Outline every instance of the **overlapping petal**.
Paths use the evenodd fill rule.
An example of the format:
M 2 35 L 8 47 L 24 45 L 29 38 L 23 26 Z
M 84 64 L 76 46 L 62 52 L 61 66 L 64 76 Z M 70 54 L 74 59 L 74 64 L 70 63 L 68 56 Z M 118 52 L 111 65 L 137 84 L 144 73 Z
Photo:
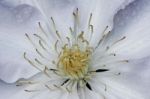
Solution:
M 127 9 L 122 11 L 116 16 L 115 21 L 115 27 L 113 32 L 114 36 L 113 40 L 109 42 L 111 42 L 114 41 L 124 36 L 126 36 L 126 39 L 125 39 L 114 46 L 113 45 L 112 52 L 116 52 L 116 54 L 118 54 L 128 58 L 129 59 L 136 59 L 145 57 L 149 56 L 150 50 L 149 52 L 150 47 L 150 43 L 149 45 L 150 39 L 150 31 L 149 29 L 150 25 L 149 21 L 150 15 L 149 11 L 150 7 L 149 6 L 150 2 L 146 0 L 141 0 L 143 1 L 138 1 L 132 4 L 126 8 Z
M 24 61 L 23 56 L 23 52 L 29 50 L 31 50 L 30 51 L 32 55 L 33 49 L 33 48 L 30 44 L 25 37 L 25 33 L 30 33 L 35 32 L 35 31 L 37 27 L 38 13 L 38 11 L 32 7 L 27 5 L 18 6 L 16 7 L 12 7 L 5 5 L 0 5 L 1 9 L 0 24 L 1 28 L 0 33 L 0 51 L 0 71 L 1 69 L 0 75 L 0 79 L 1 79 L 8 82 L 13 82 L 17 80 L 19 78 L 32 76 L 38 70 L 36 70 L 29 65 L 29 64 Z

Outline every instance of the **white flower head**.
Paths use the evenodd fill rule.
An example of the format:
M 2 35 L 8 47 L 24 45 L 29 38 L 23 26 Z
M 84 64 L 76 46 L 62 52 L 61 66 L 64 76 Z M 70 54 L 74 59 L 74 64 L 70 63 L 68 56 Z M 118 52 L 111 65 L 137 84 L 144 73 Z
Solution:
M 74 6 L 70 5 L 65 7 L 63 3 L 60 6 L 64 7 L 63 11 L 57 14 L 57 6 L 53 6 L 53 3 L 62 2 L 60 1 L 37 1 L 33 3 L 26 2 L 36 7 L 40 10 L 44 17 L 44 23 L 43 20 L 36 23 L 37 27 L 36 33 L 25 33 L 24 38 L 27 44 L 32 45 L 32 51 L 28 50 L 24 50 L 23 57 L 24 61 L 25 61 L 36 70 L 34 73 L 35 75 L 27 79 L 20 79 L 16 81 L 16 87 L 21 88 L 21 91 L 12 97 L 15 99 L 19 96 L 25 96 L 26 99 L 30 98 L 33 99 L 49 99 L 47 98 L 66 99 L 70 98 L 77 99 L 89 99 L 93 98 L 100 99 L 116 99 L 117 96 L 122 99 L 145 99 L 138 92 L 129 88 L 118 83 L 124 76 L 122 73 L 129 71 L 132 64 L 132 57 L 128 56 L 128 50 L 120 50 L 125 42 L 129 42 L 130 34 L 128 36 L 125 32 L 123 35 L 117 37 L 113 37 L 112 28 L 113 23 L 113 18 L 117 11 L 123 8 L 133 0 L 126 2 L 124 0 L 120 1 L 112 1 L 117 3 L 114 8 L 113 3 L 108 3 L 110 6 L 110 12 L 106 13 L 107 14 L 106 18 L 99 18 L 100 16 L 105 17 L 99 12 L 103 12 L 103 9 L 100 9 L 99 4 L 104 8 L 108 6 L 101 5 L 106 1 L 98 1 L 96 0 L 92 2 L 88 1 L 84 1 L 83 4 L 78 1 L 74 2 L 79 6 Z M 49 3 L 51 3 L 51 7 L 55 7 L 55 11 L 50 9 L 50 14 L 48 8 Z M 90 4 L 90 2 L 93 6 L 87 11 L 86 7 Z M 105 23 L 98 24 L 99 22 L 103 22 L 104 19 Z M 58 16 L 61 15 L 62 19 Z M 68 13 L 63 13 L 66 11 Z M 70 1 L 65 1 L 68 2 L 70 3 Z M 139 58 L 138 56 L 135 58 Z

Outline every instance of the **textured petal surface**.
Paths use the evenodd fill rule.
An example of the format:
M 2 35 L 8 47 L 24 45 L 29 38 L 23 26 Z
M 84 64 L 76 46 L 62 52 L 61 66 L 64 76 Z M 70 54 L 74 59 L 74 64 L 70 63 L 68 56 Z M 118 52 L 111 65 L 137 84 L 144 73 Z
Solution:
M 0 24 L 1 28 L 0 33 L 0 56 L 0 79 L 1 79 L 8 82 L 13 82 L 17 80 L 18 78 L 27 77 L 31 76 L 31 75 L 35 74 L 36 70 L 30 66 L 26 61 L 25 63 L 23 56 L 23 52 L 26 51 L 30 50 L 31 54 L 33 52 L 33 48 L 29 43 L 25 37 L 25 33 L 30 33 L 35 32 L 38 18 L 38 11 L 32 7 L 27 5 L 21 5 L 14 7 L 10 7 L 6 5 L 2 5 L 1 3 L 0 8 L 0 12 L 2 13 L 0 17 Z
M 19 99 L 21 97 L 23 99 L 47 99 L 51 98 L 56 99 L 60 99 L 60 98 L 60 97 L 64 97 L 65 98 L 61 98 L 61 99 L 66 99 L 67 96 L 64 96 L 67 94 L 61 95 L 63 94 L 59 91 L 57 91 L 49 92 L 49 90 L 37 92 L 27 92 L 23 90 L 25 89 L 17 87 L 13 84 L 9 85 L 2 82 L 1 81 L 0 86 L 1 98 L 4 99 Z
M 148 93 L 150 92 L 150 88 L 149 90 L 150 86 L 149 84 L 150 82 L 150 75 L 149 77 L 150 67 L 149 69 L 150 64 L 149 59 L 150 61 L 150 57 L 148 57 L 144 58 L 135 60 L 132 60 L 131 65 L 127 66 L 131 68 L 130 69 L 126 71 L 123 72 L 122 74 L 123 74 L 119 80 L 115 80 L 118 82 L 122 84 L 131 89 L 133 89 L 137 92 L 145 99 L 149 99 L 149 97 L 150 97 Z
M 136 58 L 140 58 L 144 57 L 149 56 L 150 50 L 149 52 L 150 46 L 150 28 L 149 30 L 150 25 L 149 21 L 150 15 L 149 10 L 150 12 L 150 1 L 146 0 L 141 0 L 143 1 L 138 0 L 137 1 L 131 4 L 124 10 L 119 12 L 115 18 L 114 23 L 115 21 L 115 26 L 113 32 L 115 35 L 113 39 L 114 41 L 124 36 L 126 36 L 126 39 L 120 42 L 114 46 L 112 47 L 114 48 L 112 51 L 122 55 L 129 58 L 129 59 Z

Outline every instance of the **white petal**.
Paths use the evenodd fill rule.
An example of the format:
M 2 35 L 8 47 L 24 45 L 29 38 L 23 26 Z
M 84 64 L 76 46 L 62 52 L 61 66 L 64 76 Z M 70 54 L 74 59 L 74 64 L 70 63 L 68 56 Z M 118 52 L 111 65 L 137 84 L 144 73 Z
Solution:
M 148 99 L 150 97 L 148 93 L 149 93 L 150 89 L 150 84 L 149 86 L 150 80 L 150 76 L 149 74 L 150 70 L 149 66 L 150 64 L 149 59 L 150 61 L 150 57 L 146 57 L 146 58 L 136 60 L 132 60 L 132 66 L 130 65 L 131 66 L 127 66 L 131 68 L 127 71 L 122 73 L 124 74 L 123 75 L 118 82 L 123 84 L 130 88 L 134 89 L 135 90 L 144 96 L 144 99 Z
M 23 0 L 19 0 L 23 3 L 30 4 L 37 7 L 42 13 L 46 19 L 50 19 L 48 18 L 53 17 L 55 21 L 57 30 L 61 33 L 62 36 L 64 36 L 68 35 L 70 26 L 71 27 L 74 27 L 73 15 L 72 14 L 76 9 L 77 7 L 79 10 L 79 19 L 80 21 L 79 33 L 85 29 L 88 28 L 88 23 L 90 15 L 91 12 L 93 14 L 93 18 L 92 19 L 91 24 L 94 25 L 94 33 L 92 43 L 92 45 L 98 44 L 96 43 L 98 42 L 102 32 L 108 24 L 109 28 L 109 30 L 111 30 L 113 26 L 113 18 L 114 16 L 119 10 L 124 8 L 125 6 L 134 1 L 135 0 L 110 0 L 112 1 L 106 0 L 92 0 L 94 1 L 88 0 L 48 0 L 32 0 L 35 2 L 28 1 L 30 2 Z M 88 35 L 89 35 L 89 32 L 86 31 Z M 19 3 L 18 0 L 15 1 Z
M 144 94 L 142 94 L 136 90 L 132 89 L 132 87 L 129 87 L 126 82 L 126 84 L 120 82 L 119 83 L 117 79 L 113 78 L 112 79 L 110 78 L 104 78 L 106 79 L 101 79 L 101 82 L 104 83 L 106 87 L 106 91 L 101 91 L 105 89 L 100 89 L 100 87 L 98 88 L 99 87 L 95 88 L 100 92 L 104 92 L 103 93 L 106 98 L 106 99 L 111 97 L 113 99 L 119 98 L 120 99 L 144 99 L 146 98 L 142 95 Z M 128 85 L 130 83 L 129 81 Z
M 92 38 L 91 45 L 94 46 L 98 43 L 99 40 L 102 35 L 102 33 L 106 27 L 107 26 L 109 26 L 109 29 L 107 30 L 111 30 L 113 27 L 113 20 L 114 16 L 117 12 L 118 11 L 121 9 L 122 9 L 127 5 L 132 2 L 134 1 L 132 0 L 110 0 L 112 1 L 108 0 L 92 0 L 94 1 L 88 0 L 82 0 L 84 1 L 77 0 L 77 6 L 79 9 L 80 10 L 81 8 L 81 15 L 80 13 L 81 17 L 80 19 L 81 21 L 81 25 L 83 28 L 87 28 L 90 15 L 91 12 L 93 15 L 91 23 L 91 25 L 95 26 L 94 27 L 94 32 Z M 87 32 L 87 35 L 91 36 L 89 32 Z
M 137 1 L 130 5 L 124 10 L 119 13 L 118 14 L 115 19 L 115 25 L 113 33 L 115 34 L 115 39 L 113 42 L 118 39 L 124 36 L 126 36 L 126 39 L 120 42 L 113 47 L 115 48 L 111 50 L 114 52 L 116 52 L 116 53 L 129 58 L 129 59 L 136 58 L 140 58 L 145 57 L 150 55 L 150 50 L 149 52 L 150 46 L 150 26 L 149 20 L 150 18 L 150 12 L 149 14 L 150 8 L 150 2 L 147 0 L 143 0 L 141 1 Z M 110 42 L 112 42 L 111 40 Z
M 25 89 L 17 87 L 13 84 L 9 85 L 2 82 L 0 82 L 0 91 L 1 95 L 0 95 L 2 99 L 19 99 L 21 97 L 23 99 L 47 99 L 51 98 L 56 99 L 61 99 L 59 98 L 63 96 L 61 95 L 63 95 L 61 91 L 57 90 L 59 91 L 53 91 L 51 92 L 48 90 L 37 92 L 27 92 L 23 90 Z M 61 98 L 64 99 L 66 98 Z M 64 95 L 66 95 L 65 93 Z
M 37 12 L 33 7 L 25 5 L 14 7 L 9 7 L 5 5 L 0 5 L 1 9 L 0 8 L 0 12 L 3 13 L 0 17 L 0 22 L 1 20 L 0 27 L 1 27 L 0 34 L 0 75 L 0 79 L 1 79 L 7 82 L 13 82 L 20 78 L 24 77 L 27 78 L 31 76 L 37 72 L 37 71 L 26 62 L 23 57 L 23 53 L 26 51 L 33 52 L 33 48 L 29 42 L 27 40 L 25 36 L 25 33 L 34 33 L 36 30 L 37 21 L 38 17 L 39 16 Z
M 90 90 L 86 88 L 81 88 L 83 89 L 78 90 L 78 92 L 80 99 L 103 99 L 100 94 L 97 93 L 93 91 L 90 91 Z

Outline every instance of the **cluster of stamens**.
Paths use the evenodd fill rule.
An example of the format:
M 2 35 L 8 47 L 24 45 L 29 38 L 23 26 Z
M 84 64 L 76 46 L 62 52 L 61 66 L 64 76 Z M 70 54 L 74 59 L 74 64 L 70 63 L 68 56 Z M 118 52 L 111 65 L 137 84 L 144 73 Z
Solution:
M 83 77 L 87 74 L 88 70 L 91 53 L 92 52 L 88 49 L 83 50 L 85 51 L 81 51 L 78 45 L 74 45 L 70 48 L 69 48 L 66 46 L 64 47 L 61 55 L 60 56 L 59 63 L 58 67 L 59 65 L 58 69 L 64 73 L 64 75 L 68 76 L 71 79 L 76 79 L 85 78 Z
M 92 90 L 92 88 L 88 82 L 91 78 L 92 74 L 109 71 L 109 69 L 105 68 L 101 68 L 94 70 L 90 70 L 91 66 L 90 65 L 91 58 L 93 54 L 98 49 L 102 42 L 104 42 L 104 41 L 110 33 L 110 31 L 107 32 L 108 26 L 105 28 L 101 38 L 100 39 L 97 45 L 98 46 L 92 47 L 94 46 L 90 46 L 90 41 L 91 41 L 94 30 L 94 26 L 91 24 L 92 16 L 92 12 L 90 15 L 88 24 L 88 28 L 91 34 L 89 39 L 85 39 L 84 36 L 84 31 L 81 31 L 81 33 L 76 33 L 76 29 L 78 28 L 78 24 L 77 26 L 79 20 L 78 9 L 77 9 L 73 14 L 75 22 L 74 23 L 74 29 L 73 29 L 70 27 L 69 29 L 73 38 L 70 37 L 66 37 L 66 38 L 68 42 L 66 43 L 63 42 L 63 44 L 61 47 L 61 51 L 58 51 L 58 43 L 59 41 L 63 41 L 61 37 L 61 36 L 56 28 L 56 25 L 54 20 L 51 16 L 51 21 L 52 21 L 56 36 L 58 37 L 58 39 L 54 45 L 54 49 L 58 56 L 58 60 L 54 60 L 53 59 L 52 64 L 55 65 L 55 68 L 49 68 L 49 66 L 47 66 L 47 64 L 42 63 L 39 59 L 35 58 L 34 61 L 33 61 L 26 56 L 26 51 L 24 54 L 24 58 L 33 66 L 41 72 L 45 74 L 49 79 L 51 79 L 51 75 L 48 74 L 53 73 L 60 77 L 64 78 L 64 82 L 61 83 L 63 84 L 58 85 L 54 85 L 54 87 L 58 88 L 62 87 L 66 84 L 72 84 L 76 83 L 77 85 L 77 89 L 82 87 L 85 86 L 90 90 Z M 38 44 L 40 45 L 41 49 L 45 51 L 47 53 L 48 51 L 47 46 L 48 46 L 47 42 L 43 39 L 43 37 L 37 34 L 34 34 L 39 40 Z M 28 34 L 26 34 L 27 39 L 32 43 L 35 48 L 38 55 L 42 58 L 48 60 L 43 54 L 36 46 Z M 122 38 L 114 42 L 111 46 L 106 46 L 108 47 L 104 48 L 106 53 L 112 46 L 125 39 L 127 37 L 122 37 Z M 46 38 L 48 34 L 46 33 L 40 23 L 39 22 L 39 27 Z M 115 53 L 111 53 L 106 56 L 116 56 L 116 54 Z M 27 81 L 23 84 L 32 84 L 32 82 L 31 81 Z M 52 89 L 46 83 L 45 87 L 49 89 Z M 128 62 L 128 60 L 120 60 L 122 61 L 117 61 L 120 62 Z M 45 67 L 42 69 L 39 67 L 41 66 Z M 27 90 L 24 91 L 31 92 L 33 91 Z M 85 46 L 80 46 L 83 44 L 85 44 Z M 20 82 L 24 82 L 22 81 L 18 81 L 20 85 Z M 68 90 L 67 86 L 66 89 Z

